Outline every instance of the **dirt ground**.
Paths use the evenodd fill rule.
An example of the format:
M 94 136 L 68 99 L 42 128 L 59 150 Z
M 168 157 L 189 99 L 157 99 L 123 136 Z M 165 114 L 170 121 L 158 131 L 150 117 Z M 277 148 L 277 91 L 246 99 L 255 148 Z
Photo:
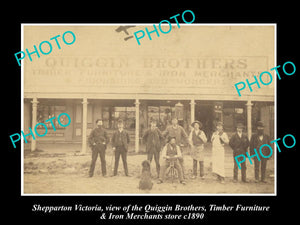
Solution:
M 161 184 L 157 184 L 155 165 L 153 160 L 151 164 L 151 169 L 154 184 L 152 190 L 148 191 L 143 191 L 138 189 L 141 170 L 141 162 L 147 158 L 145 153 L 141 154 L 129 153 L 127 158 L 130 177 L 124 176 L 122 161 L 120 159 L 118 176 L 110 177 L 112 173 L 112 151 L 108 149 L 106 155 L 107 170 L 109 176 L 105 179 L 101 174 L 100 159 L 97 160 L 94 177 L 88 178 L 88 172 L 91 160 L 90 152 L 86 155 L 81 156 L 76 154 L 73 147 L 67 146 L 65 152 L 62 146 L 56 147 L 52 146 L 35 152 L 25 151 L 24 158 L 24 194 L 267 194 L 274 193 L 274 159 L 272 158 L 268 161 L 267 170 L 267 183 L 254 183 L 254 166 L 247 162 L 247 179 L 250 183 L 241 183 L 239 170 L 239 183 L 233 183 L 233 158 L 231 148 L 226 148 L 225 152 L 226 162 L 225 166 L 226 170 L 225 184 L 218 183 L 215 176 L 211 171 L 211 149 L 208 148 L 205 155 L 205 179 L 203 180 L 198 177 L 195 179 L 191 179 L 192 167 L 192 160 L 187 150 L 184 154 L 185 172 L 187 176 L 186 185 L 180 184 L 178 180 L 173 181 L 167 180 Z

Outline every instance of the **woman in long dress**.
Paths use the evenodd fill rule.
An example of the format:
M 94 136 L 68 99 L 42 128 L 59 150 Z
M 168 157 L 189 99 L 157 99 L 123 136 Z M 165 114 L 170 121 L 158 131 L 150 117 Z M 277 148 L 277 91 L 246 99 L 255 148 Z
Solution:
M 212 135 L 211 139 L 212 143 L 212 172 L 214 173 L 218 176 L 218 180 L 222 183 L 224 183 L 225 173 L 225 155 L 224 144 L 228 144 L 229 140 L 227 135 L 223 130 L 223 126 L 222 122 L 218 122 L 216 126 L 217 127 L 217 131 L 215 131 Z

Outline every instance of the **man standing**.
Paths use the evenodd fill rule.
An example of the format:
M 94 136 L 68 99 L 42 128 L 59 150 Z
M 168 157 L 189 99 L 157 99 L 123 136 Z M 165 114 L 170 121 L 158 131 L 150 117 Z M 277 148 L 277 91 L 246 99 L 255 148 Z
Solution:
M 157 177 L 159 177 L 160 171 L 159 156 L 161 148 L 161 144 L 163 140 L 163 137 L 160 131 L 157 127 L 157 122 L 156 120 L 152 118 L 150 123 L 151 127 L 145 131 L 145 132 L 143 136 L 143 141 L 146 145 L 147 158 L 150 162 L 151 163 L 153 156 L 156 164 Z
M 229 142 L 229 144 L 233 151 L 233 156 L 234 158 L 237 156 L 243 154 L 245 156 L 249 146 L 249 141 L 247 136 L 243 133 L 243 129 L 244 127 L 242 123 L 238 123 L 237 126 L 237 131 L 231 138 Z M 241 165 L 241 176 L 242 182 L 247 182 L 246 179 L 246 162 L 243 162 Z M 234 160 L 234 168 L 233 170 L 234 178 L 233 182 L 237 182 L 238 180 L 238 166 L 236 160 Z
M 128 132 L 124 130 L 124 125 L 123 120 L 119 119 L 117 124 L 118 128 L 118 130 L 114 132 L 113 136 L 112 137 L 112 145 L 113 149 L 115 152 L 115 161 L 114 172 L 113 176 L 117 176 L 119 161 L 121 155 L 122 159 L 124 170 L 126 176 L 129 176 L 128 171 L 127 163 L 127 159 L 128 145 L 130 141 L 130 138 Z
M 91 132 L 89 136 L 88 141 L 89 145 L 92 150 L 92 159 L 89 172 L 89 176 L 92 177 L 94 172 L 95 164 L 99 153 L 100 156 L 101 164 L 102 175 L 106 178 L 106 168 L 105 153 L 106 147 L 109 142 L 109 139 L 105 130 L 102 125 L 103 125 L 103 123 L 102 119 L 97 119 L 96 121 L 97 127 L 93 130 Z
M 204 180 L 204 145 L 207 141 L 206 135 L 205 135 L 204 131 L 201 130 L 203 124 L 199 121 L 195 121 L 190 125 L 194 128 L 191 132 L 189 136 L 189 142 L 191 146 L 191 156 L 193 160 L 193 175 L 192 179 L 195 179 L 197 176 L 197 166 L 199 160 L 200 173 L 200 177 Z
M 176 138 L 176 144 L 179 146 L 183 146 L 183 138 L 186 144 L 187 142 L 188 144 L 188 136 L 185 131 L 184 128 L 179 125 L 178 124 L 178 119 L 175 117 L 173 117 L 171 123 L 172 121 L 172 125 L 167 127 L 165 131 L 164 130 L 163 135 L 165 138 L 174 137 Z M 185 178 L 184 167 L 183 156 L 178 159 L 182 169 L 183 178 Z
M 254 150 L 255 148 L 257 153 L 258 152 L 261 145 L 266 144 L 270 144 L 270 138 L 268 135 L 264 134 L 264 126 L 263 124 L 260 120 L 257 124 L 257 133 L 252 135 L 250 142 L 250 154 L 251 156 L 255 154 Z M 266 183 L 265 178 L 266 169 L 267 163 L 267 158 L 260 157 L 261 162 L 255 156 L 254 158 L 250 158 L 254 160 L 255 176 L 255 183 L 259 182 L 259 168 L 261 171 L 261 182 Z M 262 148 L 261 150 L 263 155 L 268 155 L 269 153 L 269 149 L 267 148 Z

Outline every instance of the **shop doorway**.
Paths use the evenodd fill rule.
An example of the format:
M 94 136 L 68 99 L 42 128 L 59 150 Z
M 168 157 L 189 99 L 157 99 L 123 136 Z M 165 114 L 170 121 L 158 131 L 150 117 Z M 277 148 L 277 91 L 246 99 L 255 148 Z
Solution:
M 214 130 L 214 107 L 213 103 L 197 103 L 195 107 L 195 120 L 196 120 L 200 121 L 203 125 L 202 129 L 205 133 L 209 141 Z

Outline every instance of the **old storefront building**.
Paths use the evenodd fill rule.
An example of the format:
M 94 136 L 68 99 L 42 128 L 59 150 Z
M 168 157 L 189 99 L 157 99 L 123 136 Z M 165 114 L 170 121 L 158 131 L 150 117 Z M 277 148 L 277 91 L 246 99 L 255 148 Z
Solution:
M 186 25 L 173 30 L 170 34 L 156 38 L 153 33 L 152 40 L 145 41 L 139 46 L 134 38 L 124 40 L 125 33 L 115 31 L 119 25 L 78 25 L 54 26 L 24 25 L 24 47 L 30 49 L 34 45 L 69 30 L 76 35 L 75 43 L 60 49 L 53 48 L 51 55 L 43 55 L 39 58 L 32 55 L 33 60 L 25 59 L 22 66 L 24 79 L 23 96 L 23 129 L 25 133 L 31 127 L 63 112 L 68 113 L 72 121 L 68 127 L 62 127 L 56 124 L 57 131 L 51 130 L 51 123 L 47 124 L 49 130 L 47 135 L 30 141 L 31 150 L 38 148 L 38 143 L 81 143 L 82 154 L 88 151 L 87 138 L 90 132 L 95 126 L 96 119 L 102 118 L 106 129 L 110 135 L 116 127 L 116 121 L 121 117 L 125 122 L 125 128 L 130 132 L 132 143 L 130 151 L 144 151 L 140 141 L 144 131 L 148 126 L 151 117 L 158 119 L 159 129 L 164 130 L 172 117 L 176 116 L 183 127 L 189 133 L 191 121 L 197 120 L 202 121 L 207 137 L 213 132 L 215 121 L 223 121 L 225 131 L 231 134 L 235 131 L 235 125 L 239 122 L 243 123 L 249 136 L 255 129 L 255 125 L 258 120 L 264 121 L 267 134 L 274 138 L 274 84 L 259 88 L 253 84 L 253 91 L 243 90 L 243 95 L 239 97 L 234 87 L 235 83 L 248 79 L 253 82 L 253 76 L 274 67 L 274 25 L 258 26 L 216 26 Z M 145 25 L 137 25 L 127 32 L 131 34 Z

